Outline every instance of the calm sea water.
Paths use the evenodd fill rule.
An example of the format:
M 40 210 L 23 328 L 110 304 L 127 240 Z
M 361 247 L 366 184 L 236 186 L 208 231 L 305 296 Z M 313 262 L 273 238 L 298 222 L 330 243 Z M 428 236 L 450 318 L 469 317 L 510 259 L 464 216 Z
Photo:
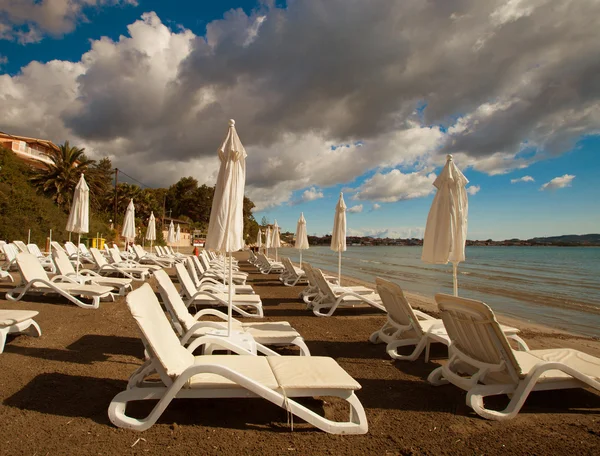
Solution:
M 498 313 L 590 336 L 600 336 L 600 248 L 583 247 L 467 247 L 465 262 L 458 267 L 459 295 L 484 301 Z M 429 265 L 420 261 L 421 247 L 378 246 L 349 246 L 342 258 L 342 274 L 371 282 L 378 276 L 399 283 L 405 290 L 432 297 L 437 292 L 452 293 L 452 265 Z M 337 272 L 337 254 L 326 247 L 313 247 L 303 252 L 303 259 L 320 268 Z M 299 259 L 298 250 L 280 249 L 280 255 L 288 256 L 297 263 Z

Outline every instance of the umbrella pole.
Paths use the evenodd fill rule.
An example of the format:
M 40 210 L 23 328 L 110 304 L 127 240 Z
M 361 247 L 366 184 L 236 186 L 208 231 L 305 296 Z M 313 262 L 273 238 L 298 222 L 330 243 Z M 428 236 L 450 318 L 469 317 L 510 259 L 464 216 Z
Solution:
M 338 253 L 338 284 L 341 285 L 341 249 Z
M 71 234 L 73 233 L 69 232 L 69 242 L 71 242 Z
M 151 238 L 150 242 L 151 240 L 150 253 L 152 253 L 152 251 L 153 241 Z
M 233 294 L 232 277 L 232 254 L 233 253 L 229 252 L 229 283 L 228 306 L 228 332 L 227 334 L 229 338 L 231 336 L 232 316 L 232 298 Z
M 79 246 L 81 234 L 79 232 L 78 234 L 78 238 L 77 255 L 76 274 L 77 278 L 79 275 L 80 255 L 80 250 Z
M 300 254 L 299 252 L 300 256 L 299 267 L 302 268 L 302 249 L 300 249 Z
M 30 241 L 31 229 L 29 229 L 28 232 L 28 244 L 32 243 Z
M 453 284 L 454 296 L 458 296 L 458 291 L 457 272 L 457 264 L 455 263 L 453 263 Z

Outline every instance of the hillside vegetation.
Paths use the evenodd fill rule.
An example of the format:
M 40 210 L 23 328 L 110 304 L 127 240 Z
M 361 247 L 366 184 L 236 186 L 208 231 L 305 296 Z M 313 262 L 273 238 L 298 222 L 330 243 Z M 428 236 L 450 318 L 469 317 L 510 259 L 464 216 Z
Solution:
M 7 241 L 20 240 L 27 241 L 28 230 L 31 229 L 31 241 L 39 245 L 43 249 L 51 228 L 53 240 L 66 241 L 69 237 L 69 233 L 65 230 L 68 214 L 61 209 L 49 198 L 38 193 L 30 181 L 31 175 L 31 169 L 10 151 L 0 147 L 0 238 Z M 97 232 L 106 235 L 109 231 L 109 227 L 91 213 L 89 237 L 94 237 Z

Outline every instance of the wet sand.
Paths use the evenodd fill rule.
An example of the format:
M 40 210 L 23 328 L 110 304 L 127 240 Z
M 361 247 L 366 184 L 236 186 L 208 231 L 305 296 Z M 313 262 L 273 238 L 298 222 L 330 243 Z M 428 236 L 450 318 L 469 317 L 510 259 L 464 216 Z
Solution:
M 4 353 L 0 355 L 0 454 L 95 454 L 266 454 L 338 455 L 359 454 L 597 454 L 600 450 L 600 395 L 584 389 L 532 393 L 518 417 L 508 422 L 494 422 L 481 419 L 466 406 L 464 392 L 452 386 L 433 387 L 426 382 L 427 375 L 445 359 L 445 346 L 433 347 L 431 361 L 399 362 L 388 358 L 382 345 L 369 344 L 368 337 L 386 321 L 383 313 L 369 309 L 343 309 L 330 318 L 317 318 L 296 298 L 304 286 L 283 287 L 275 275 L 263 275 L 252 272 L 249 281 L 262 298 L 267 321 L 287 320 L 303 335 L 313 355 L 333 356 L 363 387 L 357 394 L 365 408 L 369 422 L 369 433 L 362 436 L 332 436 L 294 419 L 294 432 L 290 432 L 285 411 L 261 399 L 230 399 L 176 400 L 169 406 L 156 425 L 142 433 L 115 428 L 108 420 L 107 409 L 112 397 L 124 389 L 129 376 L 143 361 L 143 349 L 136 326 L 122 298 L 114 302 L 103 302 L 97 311 L 81 309 L 61 298 L 31 297 L 17 303 L 1 300 L 0 307 L 39 310 L 37 319 L 43 331 L 43 337 L 9 336 Z M 600 357 L 600 341 L 515 322 L 532 348 L 571 346 Z M 337 416 L 341 413 L 339 401 L 315 399 L 304 402 L 328 416 Z M 412 305 L 428 310 L 433 301 L 409 295 Z M 498 397 L 490 402 L 498 408 L 507 403 L 506 399 Z M 241 267 L 249 273 L 256 270 L 242 261 Z M 149 410 L 145 404 L 134 409 L 138 414 Z M 295 354 L 297 350 L 285 347 L 280 353 Z M 4 291 L 11 286 L 2 282 Z

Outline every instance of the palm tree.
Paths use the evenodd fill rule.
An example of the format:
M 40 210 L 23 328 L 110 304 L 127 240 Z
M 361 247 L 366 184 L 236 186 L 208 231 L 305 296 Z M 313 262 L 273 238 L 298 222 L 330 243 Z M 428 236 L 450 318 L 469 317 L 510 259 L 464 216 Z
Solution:
M 72 146 L 70 146 L 69 141 L 65 141 L 64 145 L 60 145 L 58 150 L 52 150 L 48 157 L 53 161 L 49 164 L 45 163 L 43 168 L 35 172 L 32 182 L 48 196 L 52 198 L 57 204 L 64 209 L 68 209 L 70 205 L 74 189 L 82 172 L 86 171 L 88 167 L 95 162 L 87 158 L 84 153 L 85 149 Z

